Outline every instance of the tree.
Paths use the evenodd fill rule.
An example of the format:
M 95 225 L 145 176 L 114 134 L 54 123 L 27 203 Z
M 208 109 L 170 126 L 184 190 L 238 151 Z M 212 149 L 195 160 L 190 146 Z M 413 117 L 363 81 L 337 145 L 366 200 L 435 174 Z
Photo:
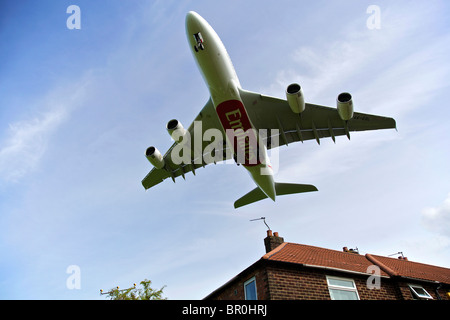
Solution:
M 141 280 L 140 284 L 143 288 L 137 288 L 135 283 L 133 287 L 127 289 L 123 289 L 119 290 L 119 287 L 113 288 L 108 292 L 104 293 L 100 289 L 100 294 L 105 294 L 112 300 L 164 300 L 168 299 L 162 296 L 165 286 L 158 290 L 153 289 L 150 287 L 151 281 L 146 279 L 142 281 Z

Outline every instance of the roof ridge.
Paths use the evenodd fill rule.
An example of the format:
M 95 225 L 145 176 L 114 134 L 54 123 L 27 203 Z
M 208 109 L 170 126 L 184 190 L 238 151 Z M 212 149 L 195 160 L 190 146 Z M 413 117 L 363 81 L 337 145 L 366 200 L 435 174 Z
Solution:
M 291 244 L 300 246 L 304 247 L 315 248 L 321 250 L 330 251 L 341 254 L 340 253 L 349 255 L 354 256 L 362 256 L 362 254 L 356 254 L 351 252 L 347 252 L 337 249 L 326 248 L 315 245 L 303 244 L 295 243 L 291 243 Z
M 368 260 L 379 267 L 389 275 L 392 276 L 396 276 L 399 274 L 393 270 L 377 259 L 371 254 L 368 254 L 368 252 L 365 256 Z
M 264 255 L 263 255 L 262 259 L 267 259 L 267 260 L 286 246 L 289 242 L 284 242 L 278 246 Z

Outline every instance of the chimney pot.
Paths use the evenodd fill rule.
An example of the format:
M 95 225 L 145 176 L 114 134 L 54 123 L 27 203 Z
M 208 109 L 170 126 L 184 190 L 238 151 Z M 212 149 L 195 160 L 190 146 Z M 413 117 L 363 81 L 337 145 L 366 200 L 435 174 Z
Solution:
M 284 238 L 280 237 L 279 236 L 278 232 L 274 232 L 272 236 L 272 230 L 268 230 L 267 232 L 267 236 L 264 240 L 264 241 L 266 252 L 267 253 L 271 251 L 283 243 L 284 243 Z

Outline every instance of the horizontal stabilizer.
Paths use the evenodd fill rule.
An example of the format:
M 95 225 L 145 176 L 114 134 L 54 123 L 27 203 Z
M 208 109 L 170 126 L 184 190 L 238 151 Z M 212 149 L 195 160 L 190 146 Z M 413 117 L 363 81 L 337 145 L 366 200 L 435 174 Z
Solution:
M 278 196 L 290 194 L 303 193 L 307 192 L 318 191 L 316 187 L 312 185 L 303 184 L 281 183 L 275 183 L 275 187 L 276 195 Z M 234 203 L 234 207 L 237 208 L 259 201 L 268 197 L 259 187 L 257 187 L 239 199 Z
M 236 201 L 235 202 L 233 207 L 238 208 L 267 198 L 267 194 L 266 196 L 263 191 L 258 187 L 257 187 L 251 191 Z

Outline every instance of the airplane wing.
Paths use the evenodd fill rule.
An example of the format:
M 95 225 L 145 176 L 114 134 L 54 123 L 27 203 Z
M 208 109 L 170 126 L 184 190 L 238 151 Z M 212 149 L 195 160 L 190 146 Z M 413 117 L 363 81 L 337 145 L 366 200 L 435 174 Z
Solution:
M 232 153 L 227 151 L 226 147 L 223 146 L 224 137 L 222 128 L 218 117 L 210 98 L 201 111 L 187 130 L 190 133 L 191 141 L 200 142 L 200 140 L 202 144 L 201 157 L 199 151 L 194 150 L 195 143 L 192 143 L 190 155 L 190 163 L 186 163 L 176 164 L 172 157 L 172 151 L 175 147 L 176 143 L 173 144 L 163 157 L 165 164 L 163 169 L 153 168 L 142 181 L 143 188 L 148 189 L 158 184 L 168 178 L 172 178 L 174 182 L 177 177 L 182 176 L 184 180 L 186 173 L 191 172 L 195 175 L 195 170 L 205 166 L 211 162 L 205 162 L 203 158 L 206 146 L 210 146 L 208 150 L 214 149 L 215 153 L 222 153 L 217 158 L 221 160 L 227 160 L 231 157 Z M 214 128 L 220 130 L 222 134 L 222 138 L 220 140 L 220 145 L 214 146 L 214 138 L 211 142 L 204 138 L 204 133 L 209 129 L 213 129 Z M 195 122 L 201 123 L 201 130 L 195 130 Z M 201 133 L 201 137 L 195 137 L 200 133 Z
M 252 122 L 256 130 L 267 129 L 279 129 L 279 146 L 286 145 L 293 142 L 310 140 L 314 139 L 320 144 L 320 138 L 330 137 L 335 141 L 335 136 L 346 135 L 350 140 L 350 132 L 355 131 L 375 130 L 382 129 L 396 128 L 396 124 L 395 120 L 391 118 L 355 112 L 353 117 L 347 123 L 340 118 L 336 108 L 317 105 L 307 103 L 304 111 L 300 114 L 296 114 L 292 112 L 287 101 L 282 99 L 267 96 L 249 91 L 241 90 L 240 94 Z M 266 145 L 269 150 L 272 146 L 270 141 Z M 268 135 L 270 139 L 270 131 Z

